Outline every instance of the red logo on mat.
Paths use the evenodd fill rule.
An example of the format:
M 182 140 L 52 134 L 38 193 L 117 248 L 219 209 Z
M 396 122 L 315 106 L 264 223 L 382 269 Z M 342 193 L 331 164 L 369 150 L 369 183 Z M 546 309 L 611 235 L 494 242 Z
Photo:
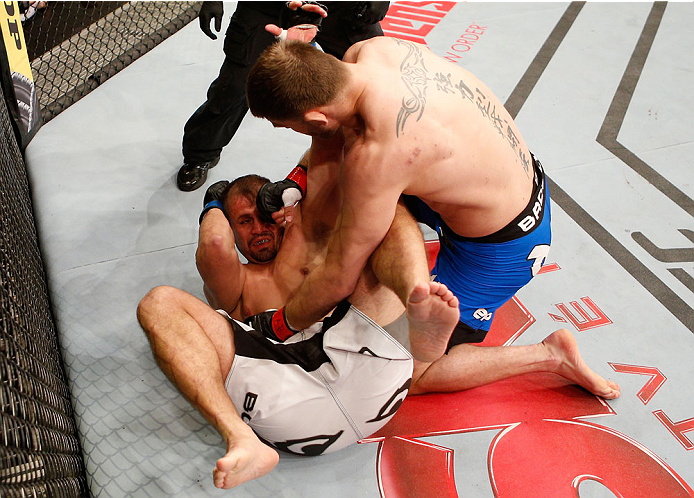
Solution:
M 401 2 L 392 2 L 386 16 L 380 23 L 385 35 L 402 39 L 426 45 L 426 37 L 458 2 L 408 1 Z M 447 60 L 453 63 L 459 62 L 462 56 L 471 50 L 489 27 L 473 21 L 460 30 L 455 41 L 443 56 Z
M 636 374 L 649 376 L 650 378 L 641 390 L 637 394 L 638 397 L 645 405 L 655 396 L 656 392 L 660 389 L 667 379 L 657 368 L 644 366 L 630 365 L 608 362 L 608 363 L 615 372 L 622 373 Z
M 611 367 L 618 373 L 623 373 L 645 375 L 651 377 L 637 395 L 645 405 L 652 400 L 656 393 L 663 385 L 667 379 L 658 368 L 653 367 L 621 364 L 608 362 Z M 653 412 L 653 414 L 677 440 L 687 451 L 694 450 L 694 443 L 684 434 L 694 430 L 694 417 L 677 422 L 673 422 L 665 413 L 661 408 Z
M 454 468 L 454 450 L 421 438 L 484 431 L 496 431 L 487 455 L 489 479 L 494 496 L 523 497 L 576 498 L 581 481 L 591 480 L 602 484 L 617 496 L 632 497 L 643 496 L 694 497 L 694 490 L 662 459 L 638 442 L 610 428 L 577 419 L 615 414 L 605 401 L 554 374 L 536 373 L 516 377 L 460 392 L 408 397 L 388 425 L 361 443 L 378 443 L 377 477 L 382 498 L 456 498 L 465 494 L 465 475 L 457 484 Z M 535 320 L 515 297 L 498 310 L 484 346 L 510 344 Z M 656 369 L 611 363 L 616 372 L 647 374 L 652 377 L 640 393 L 645 404 L 651 398 L 665 379 Z M 694 418 L 674 423 L 660 410 L 654 414 L 687 450 L 694 447 L 684 434 L 694 429 Z M 435 257 L 439 245 L 430 241 L 427 245 L 430 261 Z
M 582 297 L 581 300 L 587 310 L 576 301 L 572 301 L 569 303 L 575 314 L 571 310 L 567 305 L 563 303 L 555 304 L 556 308 L 560 311 L 564 318 L 558 316 L 550 313 L 550 317 L 556 321 L 566 322 L 567 320 L 580 332 L 590 329 L 606 325 L 612 324 L 612 321 L 600 309 L 593 301 L 590 297 Z
M 380 23 L 385 35 L 415 42 L 426 45 L 425 38 L 432 30 L 458 2 L 407 1 L 406 1 L 404 2 L 392 2 L 385 18 Z

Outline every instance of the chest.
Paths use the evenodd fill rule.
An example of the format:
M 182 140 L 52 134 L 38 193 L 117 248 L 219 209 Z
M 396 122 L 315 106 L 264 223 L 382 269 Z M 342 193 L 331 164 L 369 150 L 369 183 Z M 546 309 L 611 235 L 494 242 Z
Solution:
M 251 273 L 247 275 L 242 294 L 242 314 L 246 317 L 271 309 L 280 309 L 298 289 L 311 272 L 319 263 L 318 258 L 310 258 L 305 248 L 297 248 L 290 253 L 283 247 L 284 257 L 278 257 L 273 264 L 271 271 Z
M 247 279 L 242 295 L 241 304 L 241 314 L 244 319 L 250 316 L 272 309 L 280 309 L 286 302 L 289 296 L 280 287 L 275 284 L 274 280 L 269 280 Z

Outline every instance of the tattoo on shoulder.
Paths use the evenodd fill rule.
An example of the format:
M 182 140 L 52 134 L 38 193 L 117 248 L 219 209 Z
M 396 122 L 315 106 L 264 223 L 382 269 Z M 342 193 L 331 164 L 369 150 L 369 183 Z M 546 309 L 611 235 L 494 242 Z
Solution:
M 505 113 L 500 112 L 485 94 L 484 91 L 476 87 L 474 92 L 461 78 L 457 83 L 451 82 L 451 73 L 445 74 L 438 72 L 433 79 L 436 83 L 438 91 L 455 94 L 457 90 L 463 100 L 466 100 L 477 106 L 480 113 L 490 121 L 500 135 L 505 140 L 518 156 L 525 171 L 528 176 L 530 175 L 530 159 L 519 145 L 519 140 L 515 133 L 513 128 L 509 122 L 505 117 Z
M 416 120 L 420 119 L 424 111 L 426 103 L 426 94 L 429 80 L 436 84 L 436 90 L 448 94 L 459 94 L 460 98 L 468 101 L 476 106 L 481 114 L 488 119 L 500 135 L 514 151 L 519 158 L 526 174 L 530 176 L 531 160 L 524 151 L 511 123 L 501 109 L 497 110 L 496 106 L 485 94 L 486 90 L 482 90 L 475 85 L 468 86 L 462 78 L 455 82 L 451 77 L 451 73 L 445 74 L 438 71 L 432 79 L 424 64 L 422 50 L 416 43 L 393 38 L 397 44 L 407 48 L 408 52 L 403 59 L 400 66 L 401 78 L 410 93 L 402 99 L 402 105 L 397 117 L 396 126 L 396 134 L 398 138 L 403 131 L 407 120 L 411 115 L 416 115 Z
M 400 66 L 401 73 L 401 77 L 410 94 L 402 98 L 402 106 L 398 114 L 396 124 L 396 136 L 399 137 L 400 133 L 404 131 L 404 127 L 408 118 L 412 115 L 416 115 L 416 120 L 420 119 L 424 111 L 426 100 L 427 83 L 429 79 L 426 68 L 424 64 L 421 50 L 416 44 L 395 38 L 394 40 L 400 45 L 406 47 L 408 51 Z

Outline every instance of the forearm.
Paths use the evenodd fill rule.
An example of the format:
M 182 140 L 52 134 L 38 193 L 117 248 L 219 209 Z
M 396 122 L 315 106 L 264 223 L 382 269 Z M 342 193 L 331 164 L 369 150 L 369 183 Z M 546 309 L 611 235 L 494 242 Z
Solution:
M 337 155 L 322 143 L 314 141 L 311 160 L 323 154 L 336 164 L 332 171 L 339 171 L 339 176 L 334 179 L 333 183 L 340 186 L 342 197 L 335 230 L 331 234 L 324 263 L 311 273 L 299 290 L 284 307 L 285 320 L 291 328 L 300 330 L 323 318 L 337 304 L 351 295 L 369 258 L 386 234 L 393 220 L 400 190 L 398 185 L 385 180 L 380 167 L 377 171 L 357 166 L 360 162 L 343 160 L 341 147 Z M 310 174 L 317 172 L 310 167 Z
M 293 330 L 301 330 L 321 320 L 340 302 L 348 297 L 355 288 L 358 275 L 358 271 L 354 277 L 349 274 L 342 273 L 341 268 L 323 264 L 311 273 L 294 296 L 285 304 L 285 316 L 288 323 Z

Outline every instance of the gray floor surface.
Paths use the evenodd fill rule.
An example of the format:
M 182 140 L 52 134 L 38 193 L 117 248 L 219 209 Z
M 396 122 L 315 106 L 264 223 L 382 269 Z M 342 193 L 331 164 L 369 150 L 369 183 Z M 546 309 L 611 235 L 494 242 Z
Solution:
M 28 147 L 27 158 L 41 244 L 76 411 L 92 493 L 95 497 L 222 496 L 254 497 L 455 496 L 555 496 L 538 483 L 564 464 L 561 456 L 566 452 L 596 463 L 575 485 L 584 497 L 622 496 L 693 496 L 694 466 L 694 390 L 691 380 L 694 351 L 694 144 L 692 130 L 694 123 L 694 5 L 690 3 L 503 3 L 393 2 L 408 9 L 391 10 L 384 26 L 389 35 L 425 36 L 431 50 L 480 75 L 512 111 L 528 145 L 542 161 L 551 180 L 554 238 L 549 260 L 560 269 L 539 276 L 516 296 L 533 320 L 513 344 L 532 344 L 560 326 L 574 331 L 585 360 L 600 374 L 621 384 L 622 398 L 605 403 L 542 378 L 454 395 L 424 397 L 404 406 L 385 444 L 366 443 L 315 459 L 283 456 L 273 473 L 229 492 L 212 486 L 211 471 L 223 450 L 222 439 L 181 396 L 158 369 L 134 314 L 138 301 L 152 286 L 173 285 L 204 299 L 194 261 L 199 213 L 205 189 L 183 194 L 175 186 L 183 124 L 202 101 L 223 60 L 222 42 L 207 39 L 193 22 L 44 126 Z M 248 116 L 206 184 L 254 171 L 279 180 L 308 146 L 308 138 Z M 590 434 L 562 439 L 548 429 L 515 456 L 504 446 L 517 423 L 548 428 L 550 418 Z M 639 460 L 637 474 L 629 483 L 612 479 Z M 463 36 L 471 25 L 485 27 L 476 39 Z M 543 459 L 539 446 L 554 447 Z M 227 18 L 235 3 L 225 3 Z M 415 476 L 417 467 L 431 472 Z M 661 490 L 653 495 L 647 482 Z

